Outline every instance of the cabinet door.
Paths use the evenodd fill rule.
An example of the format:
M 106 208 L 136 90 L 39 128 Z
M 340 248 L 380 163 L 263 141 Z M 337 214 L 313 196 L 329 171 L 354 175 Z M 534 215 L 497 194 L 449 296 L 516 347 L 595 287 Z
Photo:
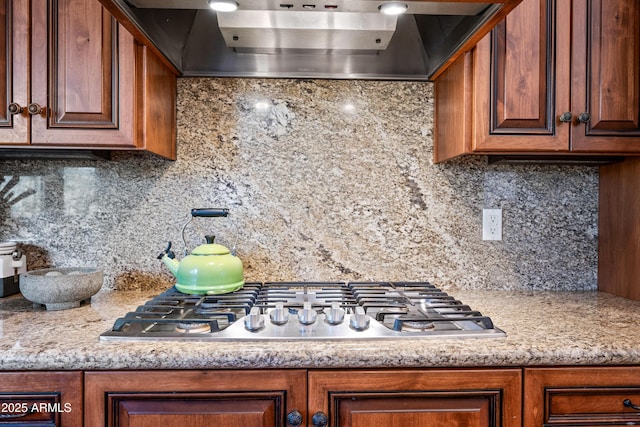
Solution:
M 28 140 L 28 114 L 26 110 L 27 106 L 28 54 L 28 23 L 29 5 L 27 0 L 0 0 L 0 143 L 17 143 L 26 144 Z M 12 103 L 23 111 L 11 114 L 8 107 Z
M 387 371 L 310 371 L 309 376 L 309 417 L 326 415 L 330 426 L 367 427 L 377 425 L 388 427 L 434 426 L 461 427 L 499 426 L 508 427 L 520 426 L 521 380 L 520 370 L 391 370 Z
M 573 121 L 572 151 L 618 152 L 640 152 L 640 3 L 636 0 L 581 0 L 573 2 L 572 87 L 572 107 L 577 116 L 586 112 L 590 117 L 586 124 Z
M 1 372 L 0 377 L 0 426 L 4 425 L 19 426 L 82 426 L 82 372 Z
M 571 122 L 560 121 L 560 116 L 565 112 L 571 113 L 570 98 L 570 79 L 571 25 L 558 24 L 571 22 L 571 0 L 524 0 L 504 20 L 459 61 L 443 73 L 436 81 L 434 155 L 436 163 L 464 154 L 549 153 L 567 153 L 570 148 Z
M 85 377 L 85 425 L 117 427 L 172 426 L 206 427 L 211 426 L 239 427 L 246 426 L 285 426 L 288 412 L 298 410 L 304 418 L 306 411 L 306 371 L 265 371 L 178 371 L 86 372 Z
M 43 108 L 39 113 L 32 115 L 32 144 L 42 144 L 134 147 L 135 43 L 132 36 L 119 28 L 117 22 L 105 11 L 97 0 L 32 0 L 31 102 Z
M 563 0 L 555 2 L 548 0 L 525 0 L 476 46 L 473 54 L 474 118 L 473 150 L 481 152 L 549 152 L 568 151 L 570 124 L 558 121 L 558 115 L 565 111 L 570 111 L 569 94 L 570 25 L 560 24 L 554 28 L 554 23 L 570 22 L 570 2 Z
M 616 426 L 640 425 L 640 410 L 625 405 L 625 401 L 640 407 L 640 367 L 600 367 L 596 368 L 576 367 L 574 368 L 527 368 L 524 373 L 524 427 L 554 426 L 595 426 L 599 425 Z

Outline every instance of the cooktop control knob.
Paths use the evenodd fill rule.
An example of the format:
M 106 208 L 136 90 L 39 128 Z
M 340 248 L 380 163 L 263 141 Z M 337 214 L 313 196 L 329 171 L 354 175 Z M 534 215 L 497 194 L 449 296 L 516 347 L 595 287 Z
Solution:
M 273 324 L 278 325 L 283 325 L 287 323 L 289 319 L 288 310 L 285 310 L 283 302 L 277 302 L 275 307 L 270 313 L 270 319 Z
M 304 302 L 302 309 L 298 311 L 298 320 L 300 324 L 309 325 L 314 324 L 317 318 L 317 314 L 316 311 L 312 309 L 310 302 Z
M 324 310 L 327 322 L 332 325 L 337 325 L 343 322 L 345 314 L 345 310 L 341 308 L 339 302 L 332 302 L 331 307 Z
M 362 331 L 367 329 L 370 324 L 370 316 L 366 315 L 363 307 L 357 306 L 359 307 L 355 307 L 355 312 L 351 316 L 350 323 L 350 327 L 358 331 Z
M 264 320 L 262 316 L 258 307 L 253 307 L 248 315 L 246 316 L 244 321 L 246 329 L 253 332 L 262 329 L 264 326 Z

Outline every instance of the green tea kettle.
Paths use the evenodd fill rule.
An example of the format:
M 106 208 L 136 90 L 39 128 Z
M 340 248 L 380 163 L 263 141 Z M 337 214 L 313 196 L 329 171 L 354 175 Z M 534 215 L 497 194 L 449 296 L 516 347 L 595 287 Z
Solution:
M 206 243 L 196 247 L 180 261 L 175 260 L 175 255 L 171 250 L 171 241 L 168 246 L 158 257 L 167 267 L 177 280 L 175 286 L 178 291 L 189 294 L 223 294 L 233 292 L 243 287 L 244 283 L 242 261 L 237 257 L 225 246 L 214 243 L 215 236 L 205 236 Z M 185 229 L 194 217 L 228 217 L 229 209 L 207 208 L 205 209 L 192 209 L 189 221 L 183 226 L 182 235 L 186 249 Z

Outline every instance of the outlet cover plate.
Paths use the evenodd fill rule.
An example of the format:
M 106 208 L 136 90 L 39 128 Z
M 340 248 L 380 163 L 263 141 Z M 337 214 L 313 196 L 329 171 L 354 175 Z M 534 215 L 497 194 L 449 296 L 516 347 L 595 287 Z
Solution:
M 487 240 L 498 241 L 502 240 L 502 209 L 483 209 L 483 228 L 482 230 L 483 240 Z

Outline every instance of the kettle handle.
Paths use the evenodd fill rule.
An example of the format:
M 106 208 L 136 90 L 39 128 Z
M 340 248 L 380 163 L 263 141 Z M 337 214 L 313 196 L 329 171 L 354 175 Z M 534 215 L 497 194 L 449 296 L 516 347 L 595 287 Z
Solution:
M 228 217 L 229 213 L 229 208 L 192 208 L 190 212 L 191 216 L 187 222 L 183 225 L 182 230 L 182 238 L 184 245 L 184 253 L 185 257 L 188 254 L 187 245 L 185 234 L 185 230 L 189 223 L 196 217 Z M 235 256 L 236 252 L 238 236 L 238 231 L 237 227 L 232 220 L 232 224 L 235 229 L 236 238 L 232 248 L 231 249 L 231 254 Z
M 198 209 L 194 208 L 195 209 L 191 209 L 191 217 L 227 217 L 229 213 L 229 209 L 225 208 L 202 208 Z

